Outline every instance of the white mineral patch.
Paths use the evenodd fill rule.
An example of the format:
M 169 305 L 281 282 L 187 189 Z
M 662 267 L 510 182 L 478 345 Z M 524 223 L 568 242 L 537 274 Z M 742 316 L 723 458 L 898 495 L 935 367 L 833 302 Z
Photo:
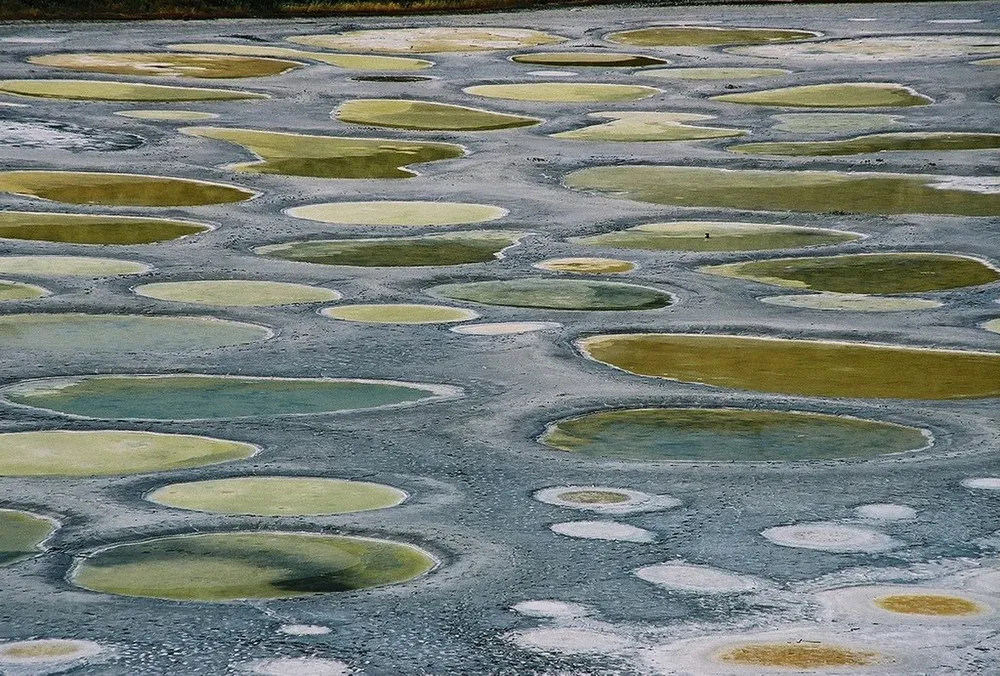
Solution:
M 558 534 L 574 538 L 619 541 L 626 541 L 640 543 L 647 543 L 655 541 L 655 534 L 647 530 L 629 525 L 610 521 L 575 521 L 552 524 L 551 530 Z
M 526 74 L 539 77 L 573 77 L 579 74 L 575 72 L 547 70 L 537 70 L 535 71 L 531 71 Z
M 102 651 L 102 647 L 99 643 L 83 640 L 55 639 L 39 639 L 4 643 L 0 644 L 0 663 L 16 665 L 43 664 L 75 661 L 98 654 Z
M 319 635 L 325 635 L 331 633 L 331 628 L 320 625 L 298 624 L 287 624 L 279 627 L 278 631 L 284 634 L 300 636 Z
M 88 129 L 71 124 L 36 120 L 26 121 L 8 120 L 0 119 L 0 145 L 21 148 L 50 148 L 74 151 L 83 151 L 87 150 L 104 151 L 124 150 L 142 145 L 143 140 L 137 135 Z
M 818 550 L 832 552 L 866 552 L 871 553 L 887 551 L 902 546 L 901 542 L 883 533 L 866 528 L 847 526 L 831 522 L 814 522 L 784 526 L 780 526 L 767 529 L 761 533 L 766 539 L 780 546 Z
M 557 628 L 538 628 L 519 631 L 508 634 L 510 640 L 521 647 L 537 651 L 570 654 L 611 654 L 632 648 L 632 640 L 610 632 L 579 628 Z
M 551 329 L 561 328 L 562 324 L 555 322 L 505 322 L 499 323 L 468 324 L 451 328 L 452 332 L 467 335 L 486 335 L 490 336 L 501 335 L 510 335 L 528 333 Z
M 0 42 L 20 44 L 47 44 L 59 42 L 63 40 L 63 38 L 50 38 L 23 36 L 12 36 L 8 37 L 0 38 Z
M 347 676 L 353 673 L 349 666 L 343 662 L 331 659 L 300 657 L 302 658 L 280 658 L 256 660 L 244 665 L 244 670 L 254 674 L 261 674 L 267 676 Z
M 555 600 L 529 600 L 521 602 L 512 607 L 514 611 L 527 616 L 560 619 L 577 618 L 586 616 L 589 612 L 587 608 L 580 604 Z
M 983 21 L 980 19 L 932 19 L 927 21 L 928 23 L 939 24 L 971 24 L 980 23 Z
M 535 499 L 544 503 L 568 508 L 607 514 L 625 514 L 663 510 L 679 506 L 681 501 L 669 495 L 653 495 L 635 490 L 604 486 L 558 486 L 539 490 L 534 495 Z M 574 493 L 605 493 L 625 497 L 622 502 L 588 502 L 573 499 Z
M 890 503 L 874 503 L 857 507 L 853 510 L 857 516 L 866 519 L 885 521 L 890 521 L 911 520 L 917 518 L 917 512 L 912 508 L 905 505 Z
M 963 486 L 967 488 L 987 490 L 1000 490 L 1000 477 L 979 477 L 975 478 L 967 478 L 961 482 Z
M 862 312 L 891 312 L 925 310 L 940 307 L 942 302 L 930 299 L 899 297 L 885 297 L 862 294 L 817 293 L 802 295 L 784 295 L 759 298 L 760 302 L 771 305 L 818 310 L 832 310 Z
M 950 176 L 952 177 L 943 178 L 929 184 L 930 188 L 945 190 L 954 190 L 984 194 L 1000 194 L 1000 177 L 964 177 Z
M 673 590 L 696 592 L 710 594 L 740 593 L 762 588 L 767 583 L 755 577 L 737 574 L 713 567 L 675 562 L 668 562 L 636 569 L 635 575 L 648 582 Z

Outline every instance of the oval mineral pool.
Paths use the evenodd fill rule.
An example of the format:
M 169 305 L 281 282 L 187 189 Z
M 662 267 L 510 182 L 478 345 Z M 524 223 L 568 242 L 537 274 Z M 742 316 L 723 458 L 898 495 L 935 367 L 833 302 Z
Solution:
M 0 476 L 29 477 L 65 477 L 114 476 L 184 469 L 245 459 L 255 454 L 258 449 L 251 444 L 199 436 L 116 430 L 84 431 L 51 430 L 0 434 Z
M 218 118 L 219 114 L 198 111 L 182 110 L 151 110 L 144 110 L 117 111 L 114 115 L 143 120 L 187 122 L 209 120 Z
M 52 293 L 43 287 L 19 282 L 0 279 L 0 302 L 5 301 L 17 301 L 32 300 L 50 295 Z
M 561 324 L 554 322 L 502 322 L 498 323 L 467 324 L 450 328 L 452 332 L 465 335 L 496 336 L 517 335 L 561 328 Z
M 926 448 L 930 443 L 928 435 L 921 430 L 896 424 L 814 413 L 731 409 L 650 408 L 597 412 L 558 421 L 549 425 L 539 441 L 547 446 L 593 458 L 645 461 L 785 461 L 872 457 L 885 454 L 901 453 Z
M 66 203 L 94 205 L 162 207 L 175 206 L 194 206 L 245 201 L 257 195 L 253 191 L 231 185 L 188 179 L 135 174 L 62 171 L 0 171 L 0 191 Z
M 101 645 L 92 641 L 65 639 L 35 639 L 0 644 L 0 663 L 25 667 L 32 665 L 40 668 L 38 674 L 61 673 L 66 668 L 65 663 L 84 659 L 96 655 L 102 651 Z M 54 672 L 49 670 L 54 666 L 62 667 Z M 10 672 L 16 674 L 23 673 L 19 670 Z
M 898 107 L 922 106 L 932 104 L 932 99 L 908 87 L 894 83 L 859 82 L 846 83 L 807 85 L 760 91 L 719 95 L 711 98 L 718 101 L 765 106 L 794 107 L 843 108 Z
M 760 302 L 771 305 L 825 311 L 874 312 L 898 312 L 917 311 L 938 308 L 944 304 L 940 301 L 929 299 L 906 297 L 882 297 L 863 294 L 817 293 L 798 295 L 783 295 L 758 298 Z
M 218 54 L 231 54 L 241 56 L 255 56 L 297 60 L 316 61 L 344 69 L 364 71 L 407 71 L 431 68 L 435 64 L 429 60 L 401 57 L 378 56 L 367 54 L 336 54 L 257 44 L 253 45 L 225 43 L 184 43 L 167 45 L 173 51 Z
M 300 284 L 252 280 L 198 280 L 194 281 L 153 283 L 137 286 L 133 290 L 137 295 L 166 301 L 225 307 L 261 307 L 337 301 L 342 297 L 340 293 L 331 289 Z
M 103 215 L 0 211 L 0 238 L 36 241 L 60 242 L 78 244 L 122 245 L 143 244 L 173 240 L 211 230 L 209 225 L 188 221 L 155 218 Z
M 168 375 L 106 375 L 48 378 L 27 381 L 6 387 L 0 393 L 7 402 L 80 417 L 112 419 L 176 420 L 250 418 L 296 415 L 315 415 L 348 411 L 367 410 L 433 401 L 458 396 L 461 391 L 450 386 L 417 384 L 392 381 L 314 378 L 284 378 L 172 374 Z
M 610 52 L 535 52 L 533 53 L 514 55 L 511 60 L 518 63 L 552 66 L 587 67 L 639 67 L 668 64 L 667 60 L 646 55 Z
M 544 120 L 538 118 L 495 112 L 477 108 L 426 101 L 399 99 L 357 99 L 345 102 L 334 112 L 335 118 L 347 123 L 381 127 L 417 130 L 466 131 L 487 131 L 538 125 Z
M 607 258 L 577 257 L 573 258 L 560 258 L 544 260 L 532 266 L 547 271 L 594 275 L 607 274 L 620 274 L 630 272 L 636 268 L 635 264 L 629 261 Z
M 892 613 L 936 617 L 956 617 L 980 615 L 989 610 L 977 602 L 960 596 L 938 593 L 920 593 L 920 589 L 916 589 L 911 593 L 898 593 L 885 595 L 874 599 L 871 603 L 884 610 Z
M 613 282 L 538 278 L 526 278 L 440 285 L 430 288 L 430 292 L 445 298 L 499 306 L 547 309 L 588 311 L 649 310 L 665 307 L 673 303 L 673 298 L 669 293 L 650 287 Z
M 236 90 L 202 88 L 105 81 L 95 80 L 25 79 L 23 80 L 0 80 L 0 92 L 26 97 L 94 101 L 138 101 L 161 102 L 190 101 L 217 101 L 271 98 L 267 94 Z
M 649 86 L 596 83 L 543 82 L 539 83 L 521 83 L 469 86 L 462 90 L 469 94 L 481 97 L 523 101 L 559 103 L 614 102 L 623 102 L 639 100 L 661 93 L 660 89 Z
M 360 202 L 335 202 L 294 207 L 285 211 L 289 216 L 318 222 L 351 225 L 386 226 L 443 226 L 479 223 L 500 219 L 508 215 L 507 209 L 496 206 L 480 204 L 426 201 L 364 201 Z
M 868 528 L 844 525 L 836 522 L 825 522 L 824 521 L 773 527 L 764 530 L 761 534 L 764 538 L 779 546 L 839 553 L 878 553 L 901 547 L 903 543 L 879 531 Z
M 115 356 L 122 354 L 200 351 L 238 345 L 269 339 L 274 334 L 270 329 L 258 325 L 206 317 L 163 316 L 63 313 L 0 314 L 0 337 L 5 351 L 18 352 L 28 355 L 74 355 L 75 359 L 83 348 L 88 355 Z
M 401 583 L 428 573 L 438 562 L 429 554 L 415 546 L 378 539 L 306 533 L 264 532 L 227 532 L 164 537 L 108 547 L 78 560 L 69 580 L 84 589 L 118 595 L 187 601 L 226 601 L 244 599 L 288 598 L 323 593 L 346 592 Z
M 299 62 L 267 58 L 214 54 L 196 55 L 192 54 L 123 52 L 92 52 L 88 53 L 65 53 L 42 55 L 29 57 L 28 62 L 33 64 L 77 71 L 138 76 L 180 76 L 198 78 L 242 78 L 274 76 L 301 66 Z
M 568 238 L 572 243 L 590 246 L 656 251 L 745 251 L 823 246 L 855 241 L 864 238 L 860 234 L 838 230 L 758 223 L 747 223 L 719 221 L 678 221 L 676 222 L 643 224 L 629 229 L 589 236 Z
M 834 156 L 888 152 L 899 152 L 981 150 L 990 150 L 1000 148 L 1000 134 L 956 132 L 897 132 L 871 135 L 832 141 L 775 142 L 748 143 L 729 146 L 727 150 L 741 154 L 783 156 Z
M 430 26 L 415 28 L 400 28 L 353 30 L 335 34 L 294 36 L 287 39 L 294 43 L 338 51 L 405 53 L 421 54 L 426 53 L 467 52 L 518 49 L 564 42 L 565 38 L 536 30 L 517 28 L 480 26 L 472 27 L 448 26 Z
M 398 505 L 406 499 L 406 493 L 393 487 L 374 483 L 312 477 L 252 476 L 166 485 L 145 496 L 149 501 L 169 507 L 218 514 L 269 516 L 311 516 L 350 513 L 382 509 Z
M 604 36 L 607 41 L 633 46 L 650 47 L 743 45 L 806 40 L 821 35 L 812 31 L 778 28 L 755 28 L 688 25 L 666 25 L 614 32 Z
M 432 324 L 462 322 L 478 318 L 479 314 L 469 309 L 436 305 L 406 304 L 362 304 L 332 307 L 321 310 L 321 315 L 334 319 L 365 323 L 406 324 Z
M 1000 318 L 987 321 L 981 326 L 986 330 L 995 333 L 1000 333 Z
M 94 277 L 142 274 L 151 271 L 152 265 L 119 259 L 76 256 L 34 255 L 24 256 L 0 256 L 0 273 L 19 275 L 50 277 Z
M 791 113 L 771 116 L 777 123 L 771 128 L 777 131 L 799 134 L 821 135 L 859 133 L 874 131 L 899 126 L 900 118 L 894 115 L 871 113 Z
M 43 545 L 55 532 L 59 528 L 59 524 L 53 519 L 29 512 L 9 509 L 0 509 L 0 566 L 11 564 L 17 561 L 35 556 L 44 551 Z
M 741 129 L 713 127 L 691 124 L 691 122 L 711 120 L 715 116 L 698 114 L 659 112 L 644 112 L 601 112 L 588 114 L 589 118 L 610 121 L 573 130 L 551 134 L 555 138 L 586 141 L 623 142 L 661 142 L 684 141 L 744 136 L 747 132 Z
M 669 68 L 646 70 L 639 73 L 644 76 L 673 80 L 742 80 L 767 78 L 784 76 L 792 72 L 787 70 L 774 68 L 711 67 L 690 67 L 686 68 Z
M 58 150 L 74 152 L 90 151 L 101 152 L 115 152 L 128 150 L 140 147 L 146 143 L 145 139 L 137 135 L 104 129 L 90 128 L 67 122 L 42 119 L 0 119 L 0 147 Z
M 825 64 L 849 62 L 870 63 L 902 61 L 921 61 L 951 59 L 963 59 L 1000 54 L 1000 36 L 989 33 L 967 33 L 904 35 L 884 35 L 817 41 L 804 44 L 779 44 L 728 48 L 731 53 L 779 59 L 785 62 L 794 60 L 817 61 Z
M 576 342 L 584 356 L 634 374 L 728 388 L 809 396 L 940 400 L 1000 397 L 1000 354 L 994 353 L 816 340 L 798 340 L 712 334 L 649 333 L 592 336 Z
M 872 651 L 854 649 L 838 645 L 811 641 L 806 642 L 772 643 L 747 643 L 719 651 L 714 657 L 719 661 L 727 664 L 758 668 L 808 670 L 869 666 L 882 664 L 887 660 L 884 656 Z
M 416 267 L 445 266 L 489 262 L 503 257 L 503 251 L 518 244 L 525 233 L 504 231 L 477 231 L 406 237 L 344 240 L 322 240 L 304 241 L 258 247 L 254 252 L 270 258 L 327 265 L 366 267 Z
M 806 289 L 845 294 L 895 294 L 929 292 L 989 284 L 1000 279 L 1000 271 L 978 259 L 950 254 L 892 252 L 881 254 L 850 254 L 846 255 L 772 259 L 703 267 L 699 268 L 700 272 L 789 288 Z

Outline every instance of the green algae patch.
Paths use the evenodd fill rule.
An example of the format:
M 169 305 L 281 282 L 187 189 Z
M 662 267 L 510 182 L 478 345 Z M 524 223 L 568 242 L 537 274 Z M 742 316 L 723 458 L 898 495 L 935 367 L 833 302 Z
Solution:
M 686 68 L 671 68 L 644 70 L 641 74 L 645 76 L 674 80 L 746 80 L 778 77 L 788 75 L 791 71 L 783 69 L 771 68 L 725 67 L 688 67 Z
M 0 566 L 11 564 L 17 561 L 35 556 L 43 551 L 43 543 L 59 528 L 58 524 L 51 519 L 29 512 L 7 509 L 0 509 Z
M 757 299 L 766 304 L 804 309 L 835 311 L 868 312 L 897 312 L 926 310 L 941 307 L 943 303 L 931 299 L 900 297 L 881 297 L 862 294 L 819 293 L 816 294 L 771 296 Z
M 988 33 L 953 33 L 926 35 L 884 35 L 817 41 L 807 43 L 763 45 L 731 48 L 725 51 L 737 54 L 768 58 L 780 59 L 785 62 L 793 60 L 816 61 L 826 64 L 847 62 L 866 63 L 963 59 L 1000 54 L 1000 36 Z
M 0 80 L 0 93 L 12 94 L 25 97 L 94 101 L 174 102 L 182 101 L 221 101 L 271 98 L 265 94 L 245 91 L 104 81 L 90 80 L 79 80 L 43 79 L 31 80 Z
M 0 342 L 5 350 L 34 355 L 79 354 L 82 348 L 90 355 L 115 356 L 125 353 L 137 353 L 188 352 L 221 348 L 269 339 L 273 334 L 272 330 L 257 325 L 205 317 L 62 313 L 0 314 Z
M 323 593 L 346 592 L 401 583 L 425 574 L 438 565 L 436 559 L 417 547 L 385 540 L 306 533 L 264 532 L 228 532 L 164 537 L 106 548 L 79 560 L 70 577 L 71 582 L 85 589 L 112 594 L 183 601 L 227 601 L 243 599 L 289 598 Z
M 0 279 L 0 302 L 7 301 L 17 301 L 32 300 L 51 295 L 50 291 L 42 287 L 13 281 L 4 280 Z
M 543 121 L 538 118 L 500 113 L 476 108 L 425 101 L 398 99 L 360 99 L 344 102 L 335 113 L 336 118 L 347 123 L 416 130 L 469 131 L 486 131 L 537 125 Z
M 871 113 L 791 113 L 771 116 L 778 122 L 772 128 L 777 131 L 799 134 L 813 134 L 817 135 L 859 133 L 873 131 L 898 126 L 900 118 L 894 115 Z
M 697 114 L 653 112 L 601 112 L 588 114 L 589 118 L 612 121 L 550 135 L 556 138 L 574 140 L 624 142 L 641 142 L 682 141 L 743 136 L 748 132 L 740 129 L 707 127 L 688 123 L 714 119 L 714 116 Z
M 968 150 L 990 150 L 1000 148 L 1000 134 L 986 133 L 943 132 L 896 132 L 861 136 L 844 140 L 797 142 L 769 142 L 741 144 L 728 147 L 729 151 L 743 154 L 783 156 L 833 156 L 896 151 L 945 151 Z
M 334 54 L 281 47 L 258 45 L 239 45 L 223 43 L 184 43 L 167 45 L 173 51 L 267 57 L 305 61 L 316 61 L 348 70 L 369 71 L 408 71 L 425 69 L 434 66 L 433 61 L 402 57 L 391 57 L 362 54 Z
M 0 191 L 64 203 L 115 206 L 146 206 L 150 207 L 193 206 L 239 202 L 257 196 L 253 191 L 230 185 L 188 179 L 132 174 L 64 171 L 0 171 Z M 152 219 L 140 219 L 147 222 Z
M 557 103 L 618 102 L 636 101 L 661 93 L 660 89 L 646 86 L 597 83 L 543 82 L 539 83 L 523 83 L 468 86 L 463 91 L 469 94 L 482 97 L 522 101 Z
M 360 304 L 325 308 L 321 311 L 322 315 L 333 319 L 363 323 L 396 324 L 435 324 L 461 322 L 479 318 L 479 313 L 463 308 L 435 305 L 407 304 Z
M 539 440 L 542 444 L 587 457 L 642 461 L 705 461 L 722 462 L 822 460 L 846 458 L 865 458 L 917 450 L 928 446 L 928 437 L 919 429 L 893 424 L 831 415 L 797 412 L 758 410 L 682 408 L 649 408 L 597 412 L 559 421 L 550 425 Z
M 222 307 L 260 307 L 336 301 L 342 297 L 340 293 L 330 289 L 301 284 L 250 280 L 198 280 L 194 281 L 154 283 L 137 286 L 132 290 L 138 295 L 161 300 Z
M 777 339 L 729 335 L 648 333 L 639 334 L 600 335 L 576 341 L 584 356 L 633 374 L 726 388 L 807 396 L 939 400 L 983 398 L 1000 396 L 1000 354 L 832 341 Z
M 419 174 L 405 167 L 411 165 L 459 157 L 466 153 L 462 146 L 444 143 L 308 135 L 233 128 L 205 127 L 181 128 L 182 133 L 241 145 L 262 159 L 256 161 L 231 165 L 234 170 L 258 173 L 345 179 L 409 178 Z
M 893 83 L 860 82 L 795 86 L 761 91 L 718 95 L 711 98 L 719 101 L 742 104 L 783 107 L 847 108 L 899 107 L 923 106 L 932 103 L 932 99 L 908 87 Z
M 477 231 L 412 237 L 303 241 L 259 247 L 254 252 L 270 258 L 328 265 L 367 267 L 407 267 L 446 266 L 486 262 L 501 258 L 504 250 L 517 244 L 526 233 L 502 231 Z
M 290 208 L 286 212 L 289 216 L 324 223 L 351 225 L 406 227 L 441 226 L 461 225 L 487 222 L 505 217 L 509 213 L 506 209 L 492 205 L 428 201 L 364 201 L 360 202 L 333 202 Z
M 888 253 L 884 254 L 856 254 L 800 258 L 784 258 L 702 267 L 699 271 L 715 275 L 759 282 L 778 286 L 850 294 L 898 294 L 945 290 L 992 283 L 1000 279 L 1000 272 L 976 258 L 947 254 L 917 253 Z
M 618 259 L 585 257 L 573 257 L 571 258 L 559 258 L 546 260 L 536 263 L 533 267 L 548 271 L 581 274 L 620 274 L 630 272 L 637 267 L 632 262 Z
M 590 236 L 569 238 L 570 242 L 580 245 L 653 251 L 730 252 L 809 247 L 839 244 L 863 239 L 860 234 L 836 230 L 771 224 L 716 221 L 680 221 L 676 222 L 644 224 L 625 230 Z
M 115 476 L 184 469 L 245 459 L 255 454 L 258 448 L 248 443 L 190 435 L 115 430 L 83 431 L 52 430 L 0 434 L 0 476 L 49 477 Z
M 343 51 L 400 53 L 436 53 L 508 50 L 547 45 L 563 42 L 565 38 L 536 30 L 504 27 L 478 27 L 432 26 L 427 27 L 354 30 L 335 34 L 296 36 L 286 38 L 291 42 L 324 49 Z
M 157 121 L 180 122 L 187 122 L 202 121 L 219 118 L 219 114 L 198 111 L 182 110 L 158 110 L 151 109 L 143 110 L 118 111 L 114 113 L 116 115 L 135 119 Z
M 33 64 L 77 71 L 138 76 L 184 77 L 203 78 L 241 78 L 275 76 L 300 66 L 298 62 L 267 58 L 214 54 L 197 55 L 191 54 L 121 52 L 93 52 L 89 53 L 63 53 L 28 57 L 28 61 Z
M 193 222 L 155 218 L 102 215 L 6 211 L 0 211 L 0 239 L 58 242 L 77 244 L 121 245 L 142 244 L 173 240 L 208 231 L 212 228 L 207 225 Z
M 2 397 L 10 403 L 84 418 L 152 420 L 199 420 L 314 415 L 380 408 L 421 403 L 457 395 L 460 391 L 444 385 L 424 385 L 390 381 L 314 378 L 278 378 L 222 376 L 196 374 L 172 375 L 109 375 L 50 378 L 27 381 L 2 389 Z
M 742 170 L 672 166 L 626 165 L 587 168 L 568 174 L 563 182 L 569 188 L 605 192 L 614 197 L 675 206 L 729 208 L 745 210 L 827 213 L 831 212 L 877 214 L 940 214 L 970 216 L 1000 216 L 1000 177 L 965 177 L 869 172 Z
M 219 514 L 267 516 L 311 516 L 349 513 L 382 509 L 398 505 L 406 499 L 406 493 L 393 487 L 374 483 L 312 477 L 253 476 L 175 484 L 162 487 L 145 496 L 147 500 L 161 505 L 189 510 Z
M 821 34 L 811 31 L 789 29 L 700 26 L 693 25 L 673 25 L 669 26 L 658 26 L 615 32 L 606 35 L 605 39 L 614 43 L 640 47 L 667 47 L 684 46 L 703 47 L 760 44 L 805 40 L 817 37 Z
M 634 310 L 651 310 L 668 306 L 674 302 L 671 295 L 656 288 L 614 282 L 539 278 L 519 279 L 450 284 L 431 287 L 430 292 L 445 298 L 489 305 L 544 309 L 594 311 Z
M 518 63 L 551 66 L 584 67 L 641 67 L 668 64 L 668 60 L 637 54 L 609 52 L 536 52 L 527 54 L 514 55 L 511 60 Z
M 133 261 L 105 258 L 74 256 L 38 255 L 0 256 L 0 273 L 19 275 L 50 277 L 93 277 L 144 274 L 152 269 L 150 265 Z

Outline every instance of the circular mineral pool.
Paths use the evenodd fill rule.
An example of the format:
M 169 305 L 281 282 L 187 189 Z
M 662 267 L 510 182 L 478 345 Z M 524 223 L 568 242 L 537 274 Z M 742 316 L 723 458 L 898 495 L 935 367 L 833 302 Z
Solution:
M 761 533 L 764 537 L 775 544 L 786 547 L 843 553 L 877 553 L 901 547 L 902 543 L 887 535 L 871 529 L 844 525 L 832 522 L 814 522 L 768 528 Z

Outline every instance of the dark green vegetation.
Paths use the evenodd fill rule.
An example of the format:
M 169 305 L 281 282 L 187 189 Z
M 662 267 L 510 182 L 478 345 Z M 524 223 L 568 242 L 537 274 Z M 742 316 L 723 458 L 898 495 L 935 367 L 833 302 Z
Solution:
M 894 151 L 920 151 L 981 150 L 1000 148 L 1000 134 L 989 133 L 935 132 L 900 132 L 868 135 L 847 139 L 832 141 L 746 143 L 730 146 L 727 150 L 743 154 L 789 156 L 832 156 Z
M 152 218 L 102 215 L 0 211 L 0 239 L 11 239 L 86 244 L 117 245 L 145 244 L 154 242 L 167 241 L 207 231 L 209 226 L 191 222 Z
M 552 425 L 539 440 L 546 445 L 590 457 L 651 461 L 779 461 L 865 457 L 909 451 L 925 447 L 929 442 L 920 430 L 903 426 L 836 416 L 794 412 L 722 409 L 654 408 L 599 412 L 560 421 Z
M 37 554 L 41 552 L 41 544 L 54 533 L 58 526 L 52 520 L 28 512 L 5 509 L 0 509 L 0 567 Z
M 112 419 L 184 420 L 318 414 L 404 404 L 435 398 L 435 388 L 374 381 L 232 377 L 200 375 L 171 375 L 167 376 L 90 376 L 34 380 L 10 387 L 2 394 L 6 399 L 15 403 L 77 416 Z
M 614 310 L 649 310 L 664 307 L 673 303 L 670 294 L 654 288 L 628 284 L 600 281 L 535 278 L 514 279 L 441 285 L 432 288 L 431 292 L 446 298 L 490 305 L 565 310 L 609 311 Z

